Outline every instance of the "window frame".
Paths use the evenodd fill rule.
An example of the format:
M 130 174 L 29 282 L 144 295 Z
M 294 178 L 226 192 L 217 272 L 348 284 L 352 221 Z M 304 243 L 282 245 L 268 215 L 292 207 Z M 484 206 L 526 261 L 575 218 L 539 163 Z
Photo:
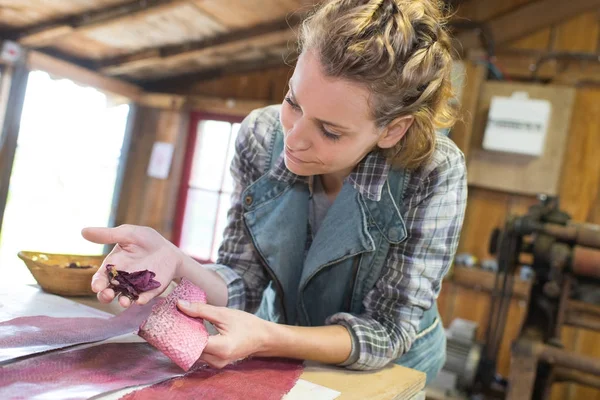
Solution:
M 199 135 L 199 125 L 202 121 L 211 120 L 225 122 L 232 124 L 240 123 L 244 120 L 244 116 L 238 116 L 198 111 L 195 111 L 190 114 L 184 159 L 176 206 L 175 221 L 173 231 L 173 243 L 180 248 L 185 215 L 190 187 L 190 181 L 194 159 L 196 146 Z M 217 260 L 202 259 L 189 255 L 200 263 L 212 263 Z M 216 217 L 213 226 L 213 246 L 217 231 L 217 224 L 218 218 Z M 216 214 L 218 216 L 220 209 L 220 199 L 217 204 Z M 228 165 L 224 165 L 225 173 L 228 173 Z M 221 196 L 222 194 L 220 190 L 216 192 Z

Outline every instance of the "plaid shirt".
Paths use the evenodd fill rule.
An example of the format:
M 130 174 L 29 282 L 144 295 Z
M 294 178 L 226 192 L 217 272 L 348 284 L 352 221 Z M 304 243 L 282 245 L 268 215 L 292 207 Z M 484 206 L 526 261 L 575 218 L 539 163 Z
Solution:
M 363 301 L 364 312 L 359 315 L 341 312 L 330 316 L 325 324 L 339 324 L 348 328 L 352 338 L 352 351 L 350 357 L 341 365 L 351 369 L 374 369 L 382 367 L 408 351 L 416 338 L 421 316 L 435 302 L 440 291 L 443 278 L 449 269 L 458 244 L 467 198 L 466 166 L 463 155 L 454 143 L 446 137 L 438 135 L 434 155 L 429 162 L 411 173 L 400 208 L 408 233 L 406 240 L 391 246 L 380 277 Z M 228 307 L 253 312 L 257 310 L 269 278 L 258 259 L 244 226 L 241 193 L 245 188 L 264 174 L 272 135 L 279 125 L 279 106 L 271 106 L 251 113 L 243 122 L 236 141 L 236 150 L 231 167 L 235 188 L 217 264 L 206 266 L 217 272 L 228 285 Z M 390 167 L 378 151 L 366 156 L 347 178 L 361 195 L 378 202 Z M 297 176 L 288 170 L 281 155 L 269 172 L 276 179 L 288 182 L 303 180 L 310 184 L 310 178 Z

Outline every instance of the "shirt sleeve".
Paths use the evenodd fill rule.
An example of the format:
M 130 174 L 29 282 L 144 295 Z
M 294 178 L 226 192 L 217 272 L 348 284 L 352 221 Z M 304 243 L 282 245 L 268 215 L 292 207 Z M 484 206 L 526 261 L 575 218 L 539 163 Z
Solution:
M 457 248 L 464 217 L 467 195 L 466 167 L 464 157 L 460 151 L 456 150 L 436 163 L 429 173 L 421 174 L 422 178 L 408 184 L 413 194 L 405 197 L 403 204 L 407 211 L 403 213 L 408 235 L 406 240 L 391 247 L 379 278 L 363 301 L 364 308 L 362 314 L 338 313 L 327 318 L 326 324 L 337 324 L 345 326 L 350 332 L 352 339 L 352 352 L 348 359 L 340 365 L 350 369 L 367 370 L 380 368 L 407 352 L 416 338 L 419 325 L 424 312 L 431 307 L 438 297 L 442 281 L 451 264 Z
M 259 121 L 264 109 L 252 112 L 241 124 L 235 144 L 235 152 L 230 167 L 230 171 L 234 184 L 234 190 L 231 196 L 231 205 L 227 215 L 227 224 L 223 233 L 223 239 L 218 252 L 217 263 L 204 266 L 220 275 L 227 285 L 228 291 L 228 307 L 255 313 L 260 304 L 264 290 L 270 280 L 260 262 L 244 226 L 243 217 L 242 193 L 248 186 L 262 175 L 266 161 L 267 149 L 265 145 L 267 130 Z

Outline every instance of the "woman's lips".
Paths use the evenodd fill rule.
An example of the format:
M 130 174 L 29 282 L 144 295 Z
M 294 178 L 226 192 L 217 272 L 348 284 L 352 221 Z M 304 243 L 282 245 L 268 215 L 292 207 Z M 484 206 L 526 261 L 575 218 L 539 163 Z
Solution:
M 286 148 L 285 150 L 285 154 L 288 159 L 295 163 L 300 164 L 307 164 L 308 162 L 298 158 L 292 155 L 290 151 Z

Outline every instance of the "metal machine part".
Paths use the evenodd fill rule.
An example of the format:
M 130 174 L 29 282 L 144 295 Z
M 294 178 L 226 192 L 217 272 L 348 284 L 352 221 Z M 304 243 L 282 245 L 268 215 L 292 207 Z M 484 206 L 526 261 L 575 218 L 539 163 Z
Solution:
M 502 230 L 494 231 L 490 243 L 490 252 L 497 255 L 498 267 L 486 340 L 478 368 L 474 387 L 474 391 L 505 395 L 508 400 L 539 399 L 548 399 L 552 382 L 569 381 L 589 386 L 600 388 L 600 360 L 563 349 L 561 338 L 562 326 L 568 325 L 600 331 L 600 312 L 598 290 L 600 286 L 600 226 L 572 222 L 570 216 L 559 209 L 558 199 L 542 196 L 539 203 L 529 209 L 528 213 L 522 216 L 509 216 Z M 520 255 L 533 256 L 531 271 L 534 277 L 529 296 L 528 309 L 518 337 L 512 345 L 511 374 L 507 382 L 496 374 L 495 367 L 507 317 L 514 277 L 522 264 Z

